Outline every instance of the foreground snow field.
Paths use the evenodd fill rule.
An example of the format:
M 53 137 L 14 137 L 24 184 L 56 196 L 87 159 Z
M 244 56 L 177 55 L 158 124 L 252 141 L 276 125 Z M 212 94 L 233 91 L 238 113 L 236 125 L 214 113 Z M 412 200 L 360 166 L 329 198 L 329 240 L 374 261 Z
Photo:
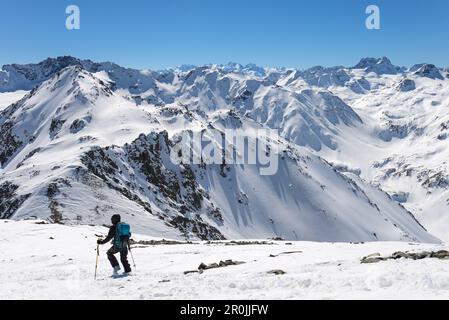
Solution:
M 160 245 L 137 244 L 132 247 L 137 266 L 133 277 L 114 279 L 109 278 L 111 271 L 105 253 L 109 246 L 102 246 L 97 278 L 94 282 L 95 248 L 96 234 L 106 235 L 107 229 L 102 227 L 53 225 L 37 221 L 20 221 L 2 220 L 0 224 L 0 298 L 5 299 L 445 299 L 449 298 L 449 260 L 425 259 L 416 261 L 403 259 L 386 261 L 372 264 L 361 264 L 361 258 L 374 253 L 389 255 L 397 251 L 410 251 L 414 252 L 448 250 L 448 246 L 441 244 L 420 244 L 393 242 L 376 242 L 361 244 L 293 242 L 258 240 L 266 244 L 237 245 L 230 242 L 194 242 L 190 244 Z M 201 263 L 210 264 L 230 259 L 246 263 L 184 275 L 184 271 L 196 270 Z M 133 235 L 135 241 L 159 240 L 147 236 Z M 286 273 L 282 275 L 269 274 L 274 270 L 281 270 Z

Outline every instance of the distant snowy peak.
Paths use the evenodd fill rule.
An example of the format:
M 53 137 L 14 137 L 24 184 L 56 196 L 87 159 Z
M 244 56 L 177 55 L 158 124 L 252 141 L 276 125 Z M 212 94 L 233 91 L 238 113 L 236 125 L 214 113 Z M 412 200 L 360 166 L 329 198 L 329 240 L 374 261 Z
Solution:
M 25 149 L 37 149 L 46 145 L 61 135 L 77 133 L 91 122 L 91 110 L 100 97 L 109 97 L 113 95 L 112 84 L 96 77 L 79 66 L 70 66 L 56 73 L 53 77 L 34 89 L 21 100 L 8 107 L 0 113 L 0 165 L 3 169 L 14 158 Z
M 173 69 L 171 68 L 163 70 L 160 70 L 160 72 L 178 72 L 176 73 L 184 72 L 188 72 L 196 68 L 197 67 L 196 65 L 188 64 L 183 64 L 178 66 Z
M 387 74 L 391 74 L 393 75 L 401 72 L 401 68 L 392 64 L 390 60 L 386 56 L 381 58 L 363 58 L 357 65 L 352 68 L 355 69 L 364 69 L 368 73 L 373 72 L 379 75 Z
M 387 75 L 395 75 L 400 73 L 404 73 L 407 69 L 393 65 L 387 57 L 381 58 L 363 58 L 356 66 L 349 68 L 343 66 L 329 67 L 317 66 L 304 70 L 297 70 L 287 71 L 280 83 L 284 85 L 291 85 L 296 86 L 305 83 L 310 86 L 314 86 L 324 88 L 328 88 L 333 86 L 350 88 L 354 92 L 362 94 L 371 89 L 371 83 L 366 79 L 372 72 L 378 76 Z
M 219 67 L 225 72 L 231 72 L 238 73 L 260 77 L 265 77 L 267 74 L 267 70 L 264 68 L 252 63 L 246 65 L 242 65 L 238 63 L 232 63 L 232 62 L 225 65 L 220 65 Z
M 97 64 L 89 60 L 80 60 L 80 59 L 68 56 L 62 56 L 64 57 L 49 58 L 37 64 L 27 64 L 23 65 L 19 64 L 5 65 L 0 72 L 0 92 L 14 91 L 19 90 L 29 90 L 54 76 L 58 72 L 70 66 L 76 66 L 93 71 L 96 68 Z
M 62 57 L 54 58 L 49 58 L 37 64 L 28 64 L 24 65 L 14 64 L 9 66 L 5 66 L 4 69 L 10 70 L 14 70 L 18 73 L 23 75 L 27 79 L 32 81 L 46 78 L 50 77 L 61 70 L 69 66 L 78 66 L 83 67 L 86 65 L 81 60 L 73 57 L 67 56 Z
M 411 70 L 415 75 L 432 79 L 444 80 L 444 78 L 441 73 L 440 71 L 435 65 L 431 64 L 419 64 L 412 67 Z
M 275 71 L 280 72 L 285 69 L 279 68 L 270 68 L 270 69 L 259 66 L 253 63 L 251 63 L 244 65 L 234 62 L 230 62 L 226 64 L 208 64 L 200 66 L 188 64 L 184 64 L 176 67 L 177 68 L 171 68 L 159 71 L 161 73 L 169 72 L 182 73 L 189 72 L 193 70 L 198 68 L 202 68 L 213 69 L 218 70 L 224 73 L 236 73 L 244 75 L 254 76 L 259 77 L 265 77 L 271 72 Z

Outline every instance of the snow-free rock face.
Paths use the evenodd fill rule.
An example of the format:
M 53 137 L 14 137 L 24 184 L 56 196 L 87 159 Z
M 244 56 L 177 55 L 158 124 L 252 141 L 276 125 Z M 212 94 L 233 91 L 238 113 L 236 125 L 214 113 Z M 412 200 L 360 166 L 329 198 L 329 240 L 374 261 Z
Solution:
M 0 200 L 0 217 L 20 219 L 37 217 L 60 223 L 107 223 L 112 213 L 120 213 L 140 232 L 159 236 L 168 235 L 175 238 L 212 239 L 281 237 L 285 239 L 324 241 L 354 241 L 391 240 L 433 242 L 438 241 L 426 231 L 409 212 L 383 192 L 349 173 L 340 173 L 310 150 L 338 150 L 340 130 L 357 130 L 364 124 L 359 115 L 341 99 L 327 90 L 305 89 L 301 91 L 278 87 L 272 80 L 224 71 L 216 66 L 195 68 L 187 72 L 139 72 L 108 64 L 90 64 L 86 67 L 77 65 L 66 67 L 35 88 L 22 99 L 3 110 L 0 115 L 1 145 Z M 226 129 L 232 129 L 236 136 L 256 139 L 258 129 L 279 128 L 280 134 L 265 140 L 265 155 L 276 155 L 278 169 L 271 175 L 261 175 L 261 165 L 252 165 L 225 163 L 207 164 L 212 156 L 205 155 L 198 164 L 173 162 L 172 156 L 183 133 L 209 134 L 218 146 Z

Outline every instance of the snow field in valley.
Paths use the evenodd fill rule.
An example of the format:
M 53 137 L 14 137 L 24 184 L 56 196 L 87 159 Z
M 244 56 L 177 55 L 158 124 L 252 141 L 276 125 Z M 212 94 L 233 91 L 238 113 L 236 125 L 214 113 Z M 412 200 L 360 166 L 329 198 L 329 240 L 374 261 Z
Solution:
M 16 102 L 24 97 L 24 96 L 29 92 L 21 90 L 17 90 L 19 91 L 11 92 L 1 92 L 0 95 L 0 111 L 4 109 L 13 103 Z

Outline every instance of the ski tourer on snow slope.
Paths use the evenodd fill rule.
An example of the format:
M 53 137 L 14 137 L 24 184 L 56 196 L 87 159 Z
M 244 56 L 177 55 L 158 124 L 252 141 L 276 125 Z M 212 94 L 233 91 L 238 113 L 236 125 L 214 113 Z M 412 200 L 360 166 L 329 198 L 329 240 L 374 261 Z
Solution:
M 131 267 L 128 261 L 129 240 L 131 235 L 130 229 L 129 225 L 121 221 L 121 215 L 116 214 L 111 217 L 112 226 L 109 229 L 108 236 L 104 239 L 98 239 L 97 242 L 98 245 L 103 245 L 107 243 L 112 240 L 112 246 L 107 252 L 107 257 L 110 262 L 113 269 L 113 276 L 117 276 L 120 270 L 120 266 L 114 254 L 120 253 L 120 259 L 122 264 L 124 268 L 124 274 L 127 275 L 131 272 Z

